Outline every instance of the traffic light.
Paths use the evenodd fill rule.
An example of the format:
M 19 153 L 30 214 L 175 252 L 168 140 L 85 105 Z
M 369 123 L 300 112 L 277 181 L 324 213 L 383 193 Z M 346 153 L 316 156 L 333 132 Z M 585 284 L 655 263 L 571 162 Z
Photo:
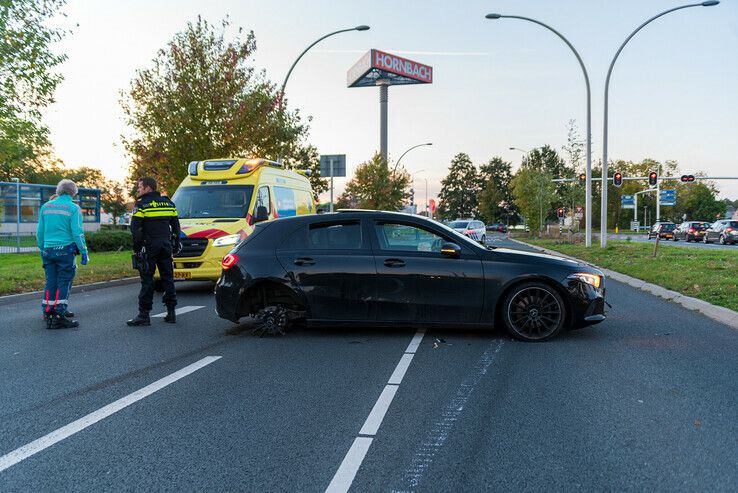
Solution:
M 651 171 L 648 176 L 648 181 L 649 185 L 653 187 L 657 185 L 658 177 L 658 173 L 655 171 Z
M 692 183 L 696 180 L 695 179 L 694 175 L 681 175 L 680 179 L 682 183 Z
M 580 183 L 582 183 L 586 181 L 586 175 L 585 173 L 581 173 L 578 178 L 579 178 Z
M 564 216 L 564 209 L 563 207 L 559 207 L 557 210 L 557 217 L 559 218 L 563 218 Z
M 616 172 L 613 176 L 613 182 L 614 186 L 619 187 L 623 186 L 622 185 L 623 179 L 623 174 L 620 172 Z

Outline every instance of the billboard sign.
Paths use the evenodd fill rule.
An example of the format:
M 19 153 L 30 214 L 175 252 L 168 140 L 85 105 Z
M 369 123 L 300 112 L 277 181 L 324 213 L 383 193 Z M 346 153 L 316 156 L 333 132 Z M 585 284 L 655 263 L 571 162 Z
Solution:
M 372 49 L 360 58 L 347 74 L 347 87 L 366 87 L 375 86 L 378 80 L 385 80 L 390 85 L 424 84 L 433 83 L 433 67 L 378 50 Z
M 676 189 L 661 189 L 659 193 L 659 200 L 661 205 L 666 206 L 672 206 L 676 204 Z

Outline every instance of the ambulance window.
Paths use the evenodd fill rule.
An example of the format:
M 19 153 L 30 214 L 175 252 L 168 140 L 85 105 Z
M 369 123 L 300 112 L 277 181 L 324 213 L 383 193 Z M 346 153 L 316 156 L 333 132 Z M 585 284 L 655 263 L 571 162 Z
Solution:
M 263 205 L 266 209 L 268 214 L 272 213 L 271 212 L 271 206 L 270 195 L 268 186 L 263 186 L 259 188 L 256 201 L 254 208 L 254 215 L 259 207 Z

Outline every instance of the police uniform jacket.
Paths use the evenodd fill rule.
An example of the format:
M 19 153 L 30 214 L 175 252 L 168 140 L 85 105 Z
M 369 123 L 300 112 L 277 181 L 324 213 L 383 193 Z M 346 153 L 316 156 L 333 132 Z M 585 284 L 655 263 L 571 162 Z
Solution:
M 180 226 L 176 209 L 174 203 L 167 197 L 156 191 L 143 194 L 134 206 L 130 227 L 133 237 L 134 251 L 139 252 L 143 246 L 154 240 L 178 242 L 180 233 Z

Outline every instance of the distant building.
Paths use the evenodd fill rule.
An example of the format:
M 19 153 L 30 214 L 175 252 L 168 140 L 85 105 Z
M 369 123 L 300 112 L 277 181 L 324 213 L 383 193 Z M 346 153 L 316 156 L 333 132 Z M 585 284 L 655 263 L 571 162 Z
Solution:
M 35 234 L 41 206 L 46 203 L 56 190 L 56 185 L 49 185 L 0 182 L 0 233 L 10 233 L 15 234 L 18 221 L 18 214 L 20 210 L 20 225 L 19 229 L 21 233 L 31 233 Z M 78 196 L 73 201 L 80 206 L 83 216 L 83 228 L 87 231 L 96 231 L 100 228 L 101 210 L 99 189 L 79 188 Z M 20 209 L 18 207 L 18 199 L 20 199 Z

